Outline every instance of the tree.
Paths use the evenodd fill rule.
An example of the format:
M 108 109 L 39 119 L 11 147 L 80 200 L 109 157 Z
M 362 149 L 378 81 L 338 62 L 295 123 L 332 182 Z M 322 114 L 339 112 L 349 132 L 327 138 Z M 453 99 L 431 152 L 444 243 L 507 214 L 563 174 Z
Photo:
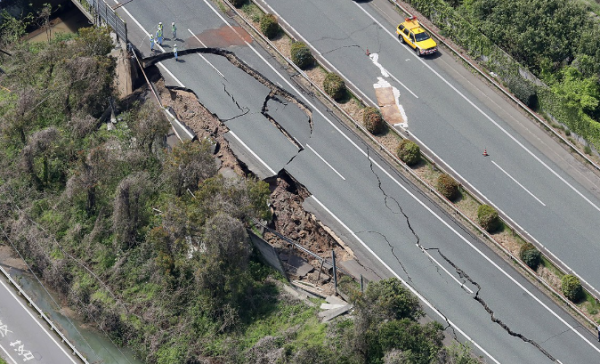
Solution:
M 188 190 L 192 191 L 196 191 L 200 182 L 210 177 L 214 176 L 217 172 L 217 167 L 213 156 L 210 150 L 210 144 L 206 141 L 199 142 L 189 141 L 178 144 L 168 156 L 165 165 L 165 176 L 168 182 L 174 189 L 177 196 L 180 196 Z
M 153 149 L 153 146 L 160 147 L 164 147 L 166 139 L 164 135 L 167 135 L 170 126 L 161 110 L 153 103 L 143 103 L 139 111 L 134 117 L 135 121 L 132 125 L 132 129 L 138 143 L 143 150 L 148 153 L 152 153 Z

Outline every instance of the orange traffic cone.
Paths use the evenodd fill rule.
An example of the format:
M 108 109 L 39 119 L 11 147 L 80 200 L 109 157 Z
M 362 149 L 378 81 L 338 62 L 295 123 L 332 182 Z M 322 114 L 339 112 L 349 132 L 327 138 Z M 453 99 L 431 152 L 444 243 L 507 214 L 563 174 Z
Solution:
M 487 149 L 484 149 L 483 156 L 489 156 L 488 152 L 487 154 Z

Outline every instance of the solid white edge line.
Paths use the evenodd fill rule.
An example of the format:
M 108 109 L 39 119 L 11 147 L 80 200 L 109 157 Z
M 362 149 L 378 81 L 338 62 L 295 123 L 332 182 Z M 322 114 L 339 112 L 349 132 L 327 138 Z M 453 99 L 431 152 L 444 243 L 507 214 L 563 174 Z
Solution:
M 516 282 L 520 288 L 536 299 L 539 303 L 556 317 L 558 317 L 566 326 L 570 328 L 583 338 L 580 333 L 576 331 L 567 323 L 549 308 L 540 301 L 530 292 L 517 282 L 492 261 L 463 237 L 461 236 L 444 221 L 430 209 L 425 206 L 423 202 L 419 200 L 403 186 L 397 181 L 375 161 L 364 151 L 357 145 L 345 134 L 338 127 L 307 99 L 303 93 L 299 93 L 296 88 L 273 67 L 256 49 L 246 42 L 247 45 L 285 82 L 305 100 L 310 107 L 318 113 L 335 129 L 359 151 L 370 160 L 393 181 L 413 197 L 418 202 L 425 207 L 456 234 L 470 245 L 475 250 L 489 261 L 493 263 L 496 268 L 500 270 L 514 282 Z M 460 330 L 457 326 L 453 325 L 464 336 L 497 363 L 500 363 L 490 355 L 474 341 Z M 382 260 L 369 249 L 377 259 L 381 261 L 385 265 Z M 220 16 L 216 10 L 211 5 L 211 9 Z M 423 301 L 429 305 L 430 305 L 427 301 Z M 443 316 L 436 310 L 440 316 Z M 592 345 L 597 351 L 600 351 Z M 590 345 L 592 344 L 586 340 Z M 360 242 L 364 245 L 364 242 Z M 329 210 L 325 207 L 328 212 Z M 388 269 L 390 268 L 386 265 Z M 281 17 L 279 17 L 282 21 Z M 423 296 L 417 295 L 421 297 Z
M 11 295 L 19 304 L 29 315 L 47 335 L 65 355 L 65 356 L 69 358 L 73 364 L 78 364 L 73 359 L 65 350 L 45 328 L 36 318 L 30 311 L 12 291 L 9 287 L 8 288 L 1 278 L 0 279 L 0 283 Z
M 518 185 L 524 190 L 541 204 L 544 206 L 546 206 L 544 203 L 531 192 L 526 188 L 518 181 L 502 168 L 494 161 L 492 161 L 493 164 L 505 174 Z
M 274 175 L 278 174 L 265 162 L 251 149 L 232 131 L 227 132 L 230 134 L 243 146 L 260 162 Z
M 198 55 L 199 56 L 209 65 L 223 78 L 225 78 L 223 74 L 211 63 L 208 60 L 203 54 L 199 53 L 197 53 Z M 206 46 L 192 31 L 188 28 L 189 33 L 205 48 L 206 48 Z
M 587 202 L 600 212 L 600 208 L 594 204 L 586 197 L 571 185 L 522 144 L 511 135 L 496 122 L 479 108 L 438 73 L 434 70 L 422 59 L 416 56 L 413 52 L 408 52 L 421 62 L 469 103 L 508 136 L 531 155 L 546 168 L 574 191 Z M 577 277 L 600 296 L 600 292 L 595 287 L 590 284 L 580 275 L 576 274 L 575 270 L 561 260 L 551 251 L 546 248 L 534 237 L 530 234 L 517 223 L 507 214 L 502 211 L 465 179 L 453 169 L 448 164 L 444 162 L 448 168 L 454 172 L 458 176 L 468 183 L 470 187 L 482 196 L 484 196 L 488 202 L 505 216 L 516 226 L 542 247 L 544 247 L 549 254 L 569 271 L 577 276 Z M 397 41 L 401 43 L 398 39 L 365 10 L 357 4 L 355 4 L 373 20 L 385 31 Z M 413 134 L 412 133 L 413 138 L 418 141 L 421 145 L 425 145 Z M 443 161 L 440 157 L 435 154 L 432 150 L 428 150 L 440 160 Z
M 456 88 L 456 87 L 443 77 L 421 58 L 410 52 L 415 57 L 433 73 L 466 101 L 481 114 L 490 121 L 518 145 L 566 185 L 598 211 L 600 211 L 600 207 L 596 205 L 573 186 L 549 166 L 511 134 L 488 115 L 473 102 Z M 383 31 L 387 33 L 398 42 L 401 43 L 392 33 L 370 14 L 364 9 L 360 5 L 356 4 L 359 8 L 381 27 Z
M 314 52 L 316 53 L 327 63 L 330 68 L 344 78 L 348 82 L 345 82 L 349 84 L 362 95 L 365 99 L 370 100 L 363 92 L 360 88 L 357 87 L 334 66 L 324 57 L 322 55 L 317 49 L 313 47 Z M 277 16 L 278 21 L 282 22 L 291 29 L 293 29 L 303 42 L 307 44 L 311 44 L 298 32 L 283 18 L 267 3 L 265 1 L 264 3 L 270 10 L 273 14 Z M 375 102 L 373 105 L 377 105 Z
M 305 145 L 318 157 L 342 179 L 345 180 L 345 178 L 329 163 L 318 153 L 309 145 L 307 144 Z
M 599 352 L 600 350 L 594 346 L 577 331 L 572 328 L 572 327 L 538 299 L 530 292 L 525 289 L 522 285 L 517 282 L 492 261 L 463 237 L 461 236 L 436 214 L 425 206 L 423 202 L 419 200 L 403 186 L 397 181 L 365 152 L 359 147 L 345 134 L 330 120 L 317 108 L 301 93 L 298 92 L 296 88 L 291 85 L 288 80 L 283 77 L 273 66 L 263 58 L 258 51 L 247 42 L 246 43 L 262 60 L 286 82 L 293 89 L 315 110 L 335 129 L 345 138 L 357 149 L 364 155 L 368 157 L 372 162 L 397 184 L 401 187 L 408 193 L 417 201 L 424 206 L 433 214 L 456 234 L 465 241 L 474 249 L 480 254 L 493 264 L 496 268 L 500 270 L 508 277 L 531 296 L 539 303 L 556 317 L 568 327 L 575 332 L 591 346 Z M 493 360 L 497 363 L 500 363 L 495 359 L 475 342 L 458 328 L 457 326 L 453 325 L 458 331 L 470 341 L 474 344 L 483 352 L 487 355 Z M 221 14 L 208 3 L 207 0 L 203 0 L 229 27 L 233 29 L 233 28 L 221 15 Z M 360 242 L 379 260 L 395 275 L 397 275 L 376 255 L 359 239 Z M 246 146 L 247 149 L 254 155 L 270 170 L 275 174 L 275 172 L 250 149 Z M 231 130 L 230 133 L 243 145 L 245 145 Z M 443 317 L 444 316 L 426 301 L 424 300 L 427 304 L 439 314 Z M 423 297 L 417 293 L 419 292 L 414 291 L 418 297 Z M 430 68 L 426 63 L 421 60 L 424 64 Z M 329 211 L 324 205 L 323 207 L 328 211 Z M 280 17 L 277 17 L 282 20 L 284 20 Z M 343 222 L 339 221 L 344 225 Z M 441 76 L 437 75 L 441 78 Z M 411 291 L 415 289 L 411 289 Z
M 439 311 L 424 297 L 405 281 L 378 256 L 371 249 L 365 242 L 361 239 L 343 222 L 334 214 L 314 195 L 312 195 L 313 199 L 329 214 L 345 229 L 368 251 L 405 286 L 416 296 L 432 310 L 468 340 L 472 343 L 482 352 L 497 364 L 501 363 L 493 357 L 470 337 L 457 326 L 453 324 L 451 320 L 446 317 Z
M 2 350 L 6 355 L 14 364 L 18 364 L 16 360 L 13 358 L 12 357 L 2 345 L 0 345 L 0 349 L 2 349 Z

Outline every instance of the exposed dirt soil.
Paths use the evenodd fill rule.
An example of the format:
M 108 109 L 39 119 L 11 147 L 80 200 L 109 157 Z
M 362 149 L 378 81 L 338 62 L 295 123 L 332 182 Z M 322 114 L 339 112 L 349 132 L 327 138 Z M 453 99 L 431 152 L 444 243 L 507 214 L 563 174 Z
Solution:
M 303 187 L 298 185 L 284 173 L 271 183 L 271 194 L 270 199 L 273 215 L 272 228 L 285 237 L 292 240 L 321 257 L 330 260 L 332 250 L 336 251 L 336 257 L 341 261 L 351 258 L 351 254 L 342 247 L 325 231 L 312 214 L 305 211 L 302 206 L 304 199 L 310 195 Z M 161 79 L 156 85 L 163 105 L 172 107 L 179 119 L 194 131 L 197 135 L 199 140 L 209 137 L 218 142 L 220 146 L 217 156 L 221 162 L 220 172 L 226 168 L 232 169 L 239 175 L 244 176 L 246 172 L 229 147 L 223 135 L 229 130 L 219 119 L 200 104 L 193 93 L 165 88 L 164 83 Z M 292 247 L 288 242 L 267 231 L 264 235 L 265 240 L 271 244 L 282 256 L 297 255 L 313 266 L 314 270 L 309 274 L 302 276 L 295 276 L 290 272 L 289 278 L 293 281 L 307 282 L 317 287 L 317 292 L 326 295 L 333 294 L 333 284 L 324 271 L 317 282 L 318 271 L 321 265 L 319 260 L 312 256 Z M 284 267 L 288 267 L 284 261 Z

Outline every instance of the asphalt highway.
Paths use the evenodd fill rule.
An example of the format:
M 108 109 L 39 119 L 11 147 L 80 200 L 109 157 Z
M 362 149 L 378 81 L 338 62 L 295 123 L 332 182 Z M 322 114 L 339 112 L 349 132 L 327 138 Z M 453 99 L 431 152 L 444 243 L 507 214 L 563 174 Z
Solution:
M 39 319 L 23 298 L 18 296 L 2 274 L 0 278 L 0 323 L 0 357 L 4 358 L 10 364 L 25 363 L 64 364 L 71 363 L 75 364 L 79 363 L 61 343 L 60 338 L 49 330 L 47 324 Z
M 419 58 L 412 49 L 400 42 L 395 33 L 395 28 L 403 19 L 386 0 L 359 2 L 343 0 L 322 1 L 262 0 L 265 6 L 318 51 L 333 67 L 359 89 L 364 98 L 376 104 L 373 84 L 383 77 L 401 92 L 400 102 L 407 117 L 408 129 L 412 138 L 424 145 L 430 154 L 445 162 L 462 181 L 470 185 L 565 265 L 600 294 L 600 276 L 596 272 L 600 246 L 598 239 L 600 212 L 600 179 L 541 130 L 515 107 L 474 76 L 443 49 L 436 56 Z M 481 155 L 484 149 L 491 155 L 486 158 Z M 371 57 L 365 56 L 368 49 Z
M 167 7 L 160 1 L 132 1 L 118 10 L 128 23 L 132 41 L 145 56 L 150 54 L 145 38 L 150 30 L 154 31 L 159 20 L 168 25 L 172 20 L 178 23 L 178 49 L 195 47 L 200 42 L 208 46 L 216 44 L 233 52 L 254 69 L 304 102 L 312 110 L 309 116 L 293 102 L 280 97 L 270 98 L 268 87 L 230 64 L 220 56 L 191 54 L 176 60 L 165 60 L 159 67 L 169 84 L 191 88 L 207 108 L 221 118 L 231 131 L 226 135 L 233 149 L 246 164 L 261 177 L 273 176 L 284 168 L 313 194 L 305 203 L 323 221 L 328 222 L 358 255 L 369 257 L 378 270 L 402 279 L 420 298 L 431 317 L 443 323 L 447 334 L 468 342 L 487 362 L 500 363 L 584 363 L 600 361 L 600 351 L 593 335 L 521 276 L 476 238 L 470 234 L 383 161 L 350 130 L 332 116 L 316 99 L 302 94 L 299 88 L 276 62 L 209 1 L 171 1 Z M 353 74 L 368 79 L 370 71 L 376 82 L 377 72 L 369 68 Z M 340 2 L 338 9 L 347 7 Z

